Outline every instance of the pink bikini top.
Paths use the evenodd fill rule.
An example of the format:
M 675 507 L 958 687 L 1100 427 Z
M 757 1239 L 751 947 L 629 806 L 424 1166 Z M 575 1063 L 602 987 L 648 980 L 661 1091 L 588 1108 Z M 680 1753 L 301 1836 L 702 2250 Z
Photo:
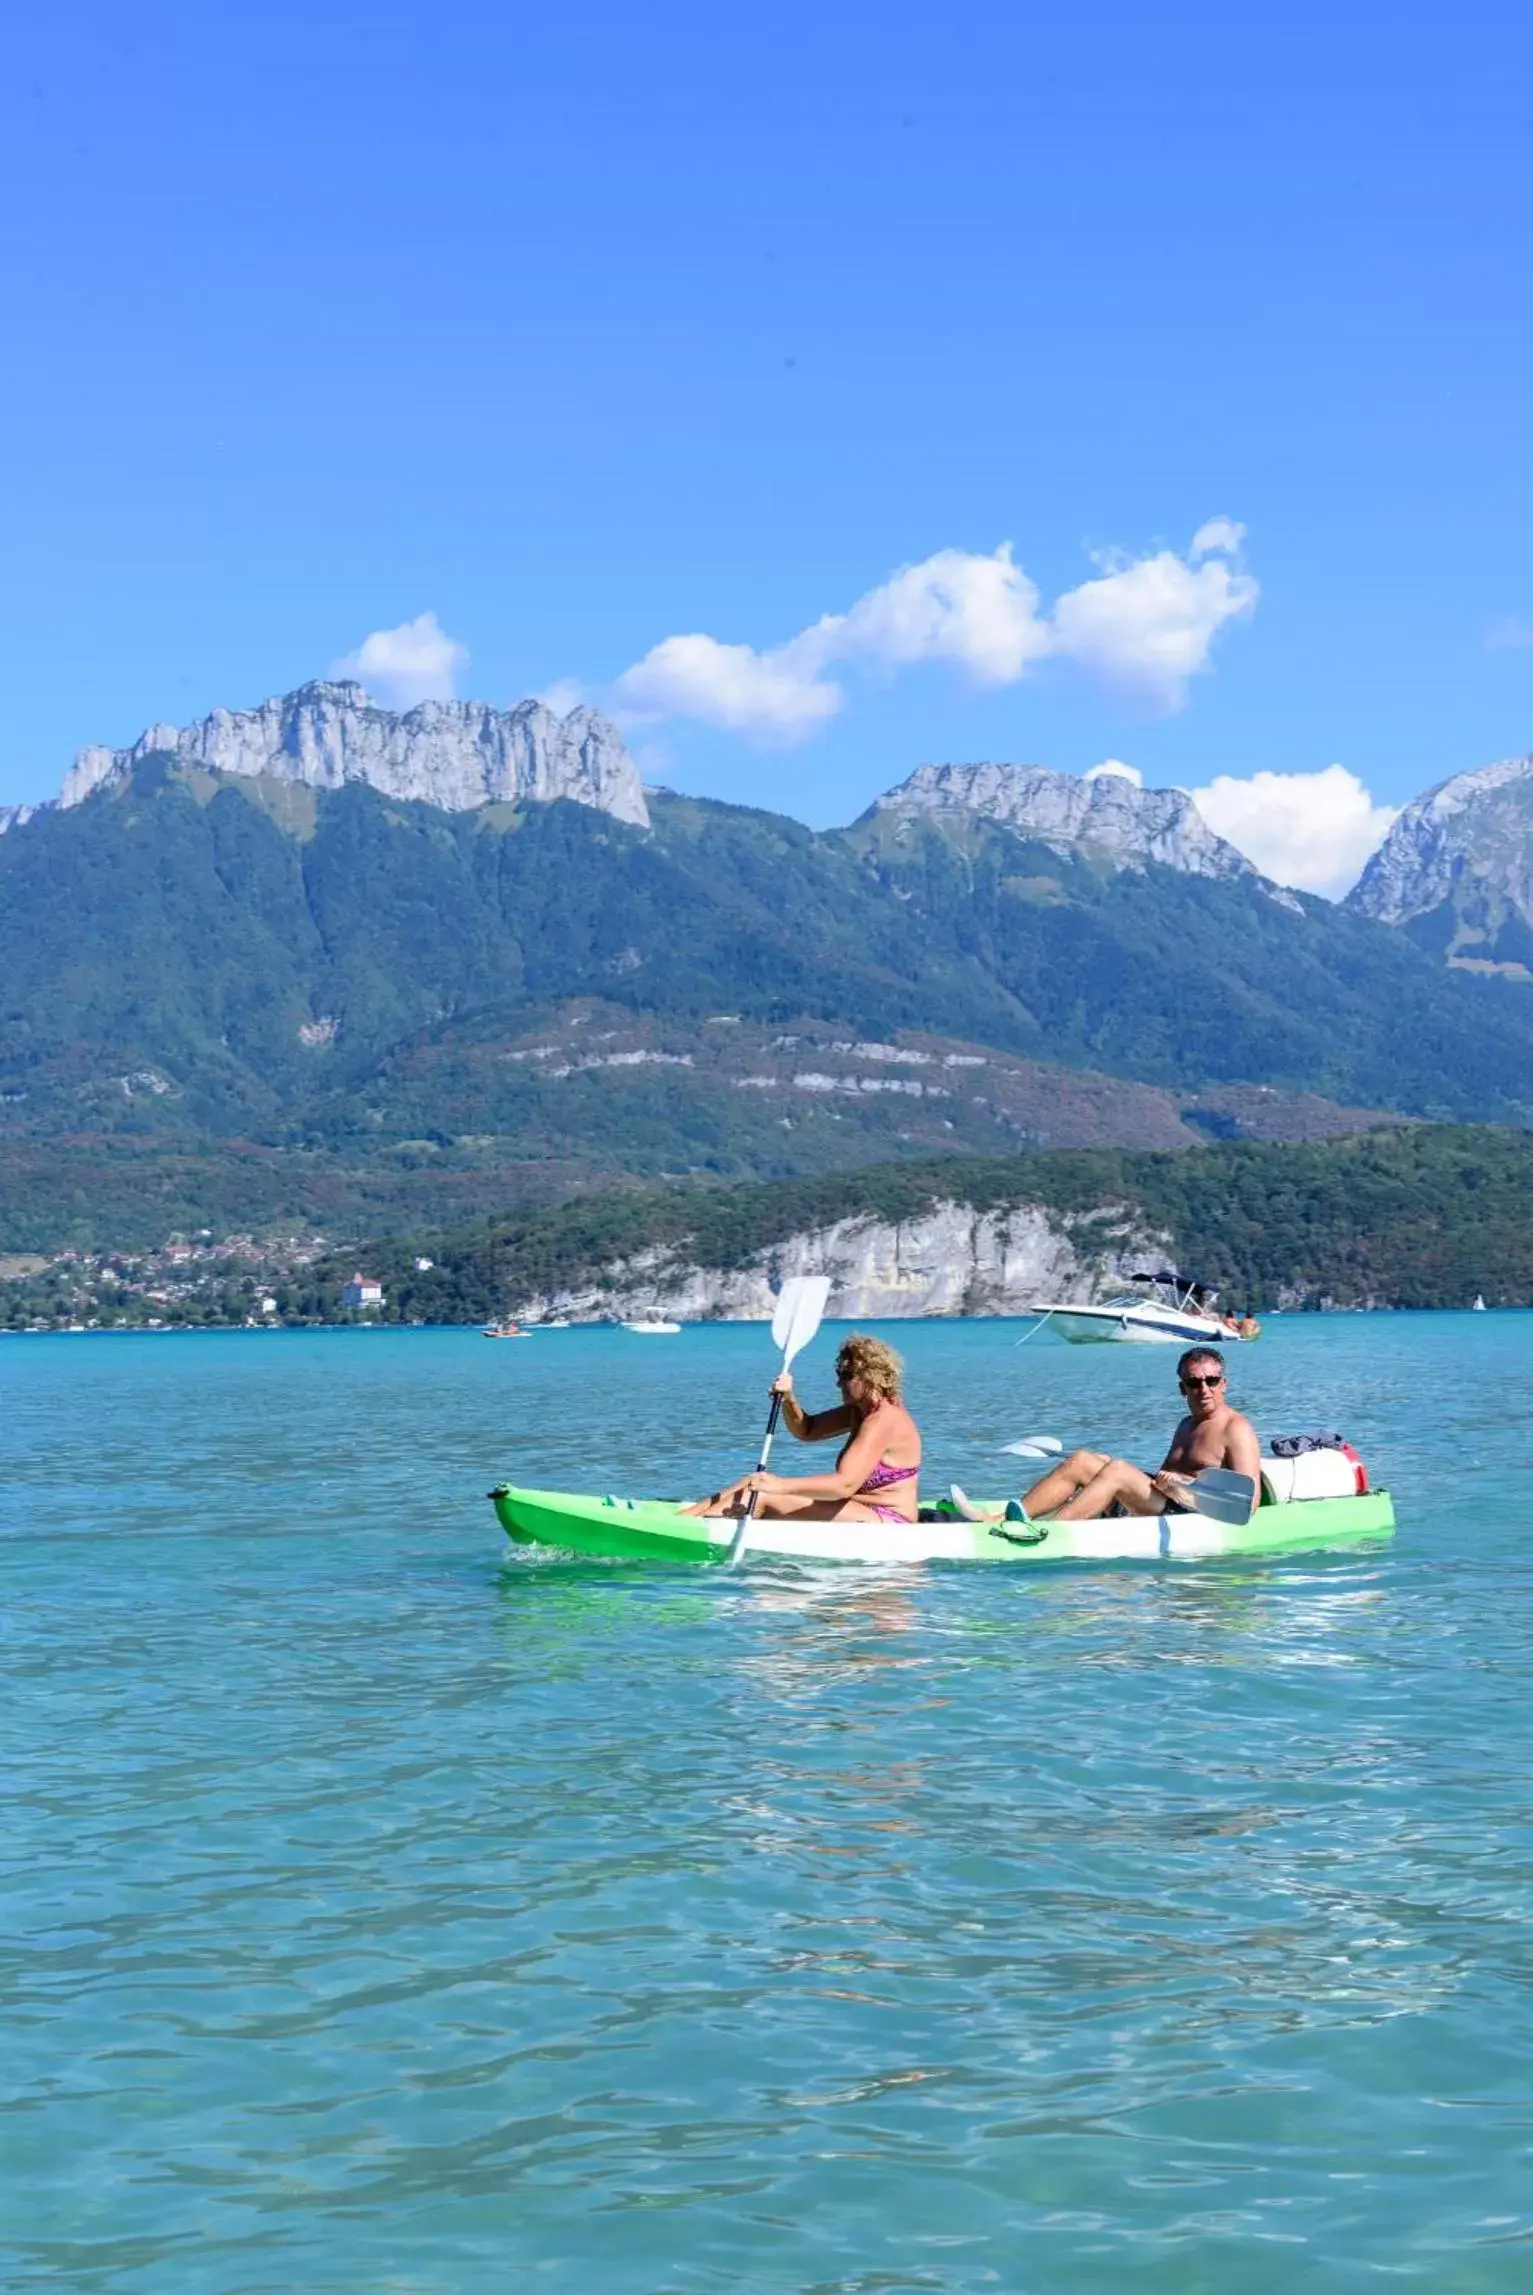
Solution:
M 917 1477 L 920 1471 L 919 1464 L 901 1467 L 881 1462 L 869 1472 L 862 1487 L 864 1493 L 878 1491 Z
M 856 1496 L 864 1496 L 916 1478 L 920 1472 L 920 1463 L 903 1467 L 881 1462 L 870 1470 Z M 847 1444 L 838 1455 L 838 1465 L 845 1455 Z

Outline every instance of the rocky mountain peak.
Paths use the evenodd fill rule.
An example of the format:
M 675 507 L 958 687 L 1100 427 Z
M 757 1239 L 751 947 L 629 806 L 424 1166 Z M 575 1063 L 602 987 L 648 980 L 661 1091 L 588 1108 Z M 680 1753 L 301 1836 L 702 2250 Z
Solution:
M 1449 905 L 1500 904 L 1533 922 L 1533 757 L 1521 755 L 1444 780 L 1402 811 L 1344 904 L 1379 921 L 1400 925 Z
M 125 750 L 94 745 L 81 749 L 65 779 L 57 805 L 67 810 L 156 751 L 226 774 L 270 777 L 328 790 L 359 780 L 395 798 L 421 800 L 450 811 L 467 811 L 489 803 L 572 799 L 636 826 L 648 826 L 649 815 L 637 771 L 613 722 L 591 708 L 579 707 L 561 717 L 536 699 L 503 710 L 475 701 L 426 701 L 401 714 L 380 707 L 353 681 L 314 681 L 250 710 L 219 709 L 188 727 L 156 723 Z M 0 830 L 17 825 L 37 808 L 16 808 L 0 818 Z
M 1151 862 L 1194 875 L 1225 878 L 1258 876 L 1251 862 L 1209 828 L 1186 793 L 1177 789 L 1145 790 L 1121 772 L 1101 772 L 1089 778 L 1030 765 L 945 763 L 921 765 L 904 783 L 877 800 L 870 813 L 934 816 L 962 812 L 997 821 L 1062 850 L 1080 848 L 1108 860 L 1114 868 L 1131 868 Z

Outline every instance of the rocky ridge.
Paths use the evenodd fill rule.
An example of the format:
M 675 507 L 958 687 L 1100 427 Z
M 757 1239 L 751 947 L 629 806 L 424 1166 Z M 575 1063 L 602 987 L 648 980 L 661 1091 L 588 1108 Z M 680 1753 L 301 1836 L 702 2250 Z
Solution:
M 502 712 L 483 702 L 429 701 L 401 714 L 378 707 L 355 682 L 316 681 L 250 710 L 219 709 L 188 727 L 153 724 L 129 748 L 84 747 L 66 777 L 56 807 L 68 810 L 154 753 L 167 753 L 183 764 L 244 777 L 263 776 L 329 790 L 360 780 L 391 797 L 423 801 L 452 813 L 495 802 L 572 800 L 642 828 L 650 818 L 639 776 L 616 727 L 597 711 L 581 706 L 562 717 L 533 699 Z M 0 832 L 19 826 L 45 807 L 0 808 Z
M 1089 778 L 1030 765 L 933 763 L 923 765 L 896 788 L 879 798 L 864 817 L 970 814 L 997 821 L 1058 849 L 1082 848 L 1122 870 L 1153 862 L 1196 877 L 1261 879 L 1249 860 L 1207 827 L 1188 794 L 1178 789 L 1146 790 L 1123 774 L 1103 771 Z
M 1403 810 L 1343 905 L 1377 921 L 1400 925 L 1476 893 L 1506 902 L 1525 919 L 1533 920 L 1533 755 L 1508 759 L 1446 779 Z

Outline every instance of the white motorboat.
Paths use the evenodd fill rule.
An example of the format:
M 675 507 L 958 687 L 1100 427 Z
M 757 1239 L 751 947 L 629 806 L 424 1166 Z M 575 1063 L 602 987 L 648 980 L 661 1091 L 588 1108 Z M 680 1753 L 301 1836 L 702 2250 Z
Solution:
M 682 1327 L 679 1322 L 660 1319 L 625 1321 L 622 1326 L 626 1330 L 637 1335 L 674 1335 L 679 1333 Z
M 1041 1318 L 1037 1330 L 1046 1327 L 1068 1343 L 1155 1343 L 1185 1346 L 1202 1342 L 1220 1346 L 1248 1341 L 1259 1334 L 1253 1318 L 1226 1318 L 1214 1310 L 1218 1292 L 1169 1270 L 1133 1275 L 1130 1279 L 1145 1289 L 1093 1304 L 1072 1302 L 1034 1303 L 1027 1311 Z

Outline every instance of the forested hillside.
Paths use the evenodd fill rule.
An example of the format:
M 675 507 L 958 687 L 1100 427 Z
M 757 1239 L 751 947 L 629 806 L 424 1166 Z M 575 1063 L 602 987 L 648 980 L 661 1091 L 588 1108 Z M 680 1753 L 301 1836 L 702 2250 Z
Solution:
M 113 1236 L 113 1223 L 291 1219 L 401 1223 L 586 1188 L 606 1175 L 787 1176 L 951 1148 L 987 1153 L 1092 1140 L 1149 1147 L 1264 1129 L 1258 1093 L 1277 1094 L 1276 1131 L 1336 1130 L 1341 1109 L 1533 1122 L 1533 994 L 1522 983 L 1446 974 L 1395 929 L 1243 879 L 1216 881 L 1157 866 L 1116 871 L 975 816 L 930 821 L 881 815 L 823 836 L 767 813 L 657 795 L 647 831 L 569 801 L 448 814 L 358 784 L 327 792 L 150 760 L 73 809 L 39 816 L 0 839 L 0 1246 Z M 603 1056 L 568 1058 L 566 1038 L 599 1007 L 617 1014 Z M 1032 1085 L 989 1090 L 988 1056 L 1032 1064 Z M 710 1049 L 732 1024 L 755 1064 Z M 853 1076 L 844 1057 L 871 1042 L 876 1051 Z
M 453 1233 L 397 1239 L 372 1251 L 368 1266 L 386 1285 L 385 1316 L 394 1320 L 470 1321 L 518 1310 L 530 1297 L 605 1281 L 621 1263 L 658 1252 L 702 1268 L 739 1269 L 787 1241 L 855 1218 L 898 1226 L 949 1202 L 978 1213 L 1032 1204 L 1059 1213 L 1134 1218 L 1168 1235 L 1180 1266 L 1217 1286 L 1231 1305 L 1463 1307 L 1480 1291 L 1497 1306 L 1533 1304 L 1533 1137 L 1500 1128 L 1416 1126 L 1323 1143 L 1219 1145 L 1197 1156 L 1084 1153 L 887 1165 L 804 1181 L 710 1189 L 628 1189 Z M 291 1297 L 293 1308 L 320 1316 L 335 1312 L 350 1258 L 321 1263 Z

